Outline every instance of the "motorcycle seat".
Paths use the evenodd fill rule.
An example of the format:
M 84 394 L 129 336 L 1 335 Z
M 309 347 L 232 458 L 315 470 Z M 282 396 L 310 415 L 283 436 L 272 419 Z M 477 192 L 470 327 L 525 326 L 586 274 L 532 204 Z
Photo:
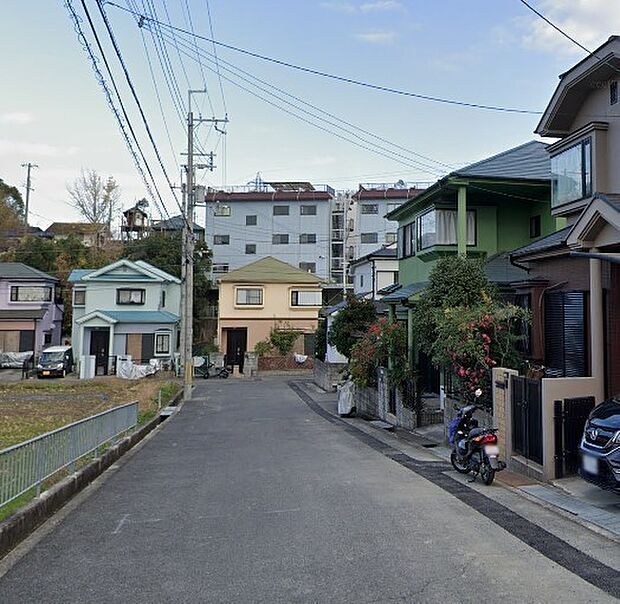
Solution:
M 482 428 L 481 428 L 475 427 L 477 428 L 473 428 L 469 433 L 469 437 L 473 437 L 478 436 L 484 433 L 486 431 Z

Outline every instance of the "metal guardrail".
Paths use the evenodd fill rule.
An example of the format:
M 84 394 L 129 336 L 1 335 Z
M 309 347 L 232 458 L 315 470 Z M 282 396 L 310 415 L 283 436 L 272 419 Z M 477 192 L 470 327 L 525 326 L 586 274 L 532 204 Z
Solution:
M 137 424 L 138 402 L 132 402 L 97 414 L 0 451 L 0 508 L 35 487 L 39 495 L 42 482 L 59 471 L 72 466 L 75 462 Z

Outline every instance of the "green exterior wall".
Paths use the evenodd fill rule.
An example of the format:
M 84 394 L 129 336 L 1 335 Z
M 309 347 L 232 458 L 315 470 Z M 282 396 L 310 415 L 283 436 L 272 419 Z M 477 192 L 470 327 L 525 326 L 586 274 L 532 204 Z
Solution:
M 515 193 L 515 198 L 504 195 L 486 195 L 484 200 L 480 200 L 475 191 L 467 186 L 467 210 L 476 210 L 476 246 L 467 245 L 467 256 L 487 258 L 501 252 L 511 251 L 527 244 L 534 240 L 530 235 L 530 217 L 541 215 L 541 236 L 547 235 L 557 230 L 558 226 L 550 211 L 550 201 L 540 201 L 521 199 L 527 195 L 521 191 Z M 430 273 L 438 260 L 442 255 L 457 253 L 457 245 L 441 245 L 420 251 L 416 251 L 416 255 L 399 260 L 399 282 L 403 285 L 427 281 Z M 457 195 L 443 195 L 437 194 L 419 204 L 414 204 L 403 213 L 399 219 L 399 227 L 409 224 L 431 207 L 457 210 Z

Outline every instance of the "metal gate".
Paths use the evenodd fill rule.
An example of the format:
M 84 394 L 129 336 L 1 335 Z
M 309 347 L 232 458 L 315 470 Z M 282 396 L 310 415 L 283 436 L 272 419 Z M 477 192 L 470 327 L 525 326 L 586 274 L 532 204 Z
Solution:
M 512 433 L 513 451 L 539 464 L 543 464 L 542 402 L 540 381 L 518 376 L 512 376 L 511 381 L 512 398 L 511 402 L 512 410 Z
M 579 467 L 579 448 L 585 423 L 591 411 L 595 405 L 595 397 L 581 397 L 554 401 L 554 421 L 555 443 L 554 457 L 556 478 L 561 478 L 566 475 L 575 474 Z

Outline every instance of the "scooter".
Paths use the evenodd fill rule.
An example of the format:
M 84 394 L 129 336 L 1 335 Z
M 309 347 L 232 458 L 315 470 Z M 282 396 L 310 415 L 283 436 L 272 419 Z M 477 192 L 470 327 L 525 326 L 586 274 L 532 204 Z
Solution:
M 222 379 L 227 379 L 229 376 L 229 372 L 226 367 L 222 367 L 216 368 L 214 363 L 207 358 L 205 358 L 203 363 L 194 366 L 194 370 L 196 374 L 201 376 L 205 379 L 216 377 Z
M 481 408 L 476 405 L 468 405 L 458 409 L 457 415 L 452 421 L 449 428 L 450 443 L 453 447 L 450 459 L 455 470 L 460 473 L 473 475 L 471 482 L 475 481 L 479 474 L 485 485 L 489 485 L 493 482 L 496 472 L 505 469 L 506 465 L 503 461 L 499 460 L 499 454 L 498 439 L 496 433 L 498 429 L 490 428 L 478 428 L 478 422 L 473 416 L 475 410 Z M 480 396 L 482 391 L 476 390 L 476 396 Z

